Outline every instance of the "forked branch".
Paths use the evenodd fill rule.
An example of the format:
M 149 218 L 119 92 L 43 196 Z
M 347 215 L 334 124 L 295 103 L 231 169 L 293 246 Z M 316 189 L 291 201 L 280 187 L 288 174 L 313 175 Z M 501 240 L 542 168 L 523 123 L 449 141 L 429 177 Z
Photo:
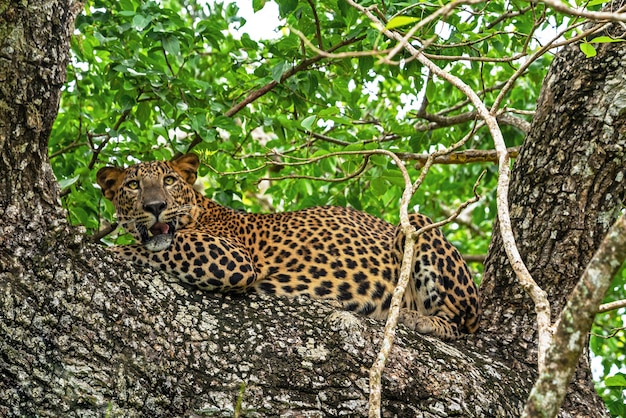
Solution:
M 465 83 L 457 77 L 441 69 L 426 57 L 400 34 L 394 31 L 387 30 L 382 23 L 369 8 L 365 8 L 351 0 L 346 0 L 349 4 L 367 16 L 372 22 L 385 36 L 396 41 L 417 60 L 429 69 L 431 73 L 447 81 L 465 94 L 474 106 L 479 116 L 486 124 L 493 139 L 498 158 L 499 170 L 496 201 L 497 199 L 498 219 L 505 252 L 522 288 L 529 294 L 534 303 L 538 326 L 538 369 L 543 372 L 545 362 L 545 353 L 551 342 L 551 309 L 545 292 L 536 284 L 520 256 L 512 231 L 508 203 L 508 190 L 510 179 L 510 158 L 494 112 L 490 112 L 477 94 Z M 388 61 L 389 57 L 383 61 Z

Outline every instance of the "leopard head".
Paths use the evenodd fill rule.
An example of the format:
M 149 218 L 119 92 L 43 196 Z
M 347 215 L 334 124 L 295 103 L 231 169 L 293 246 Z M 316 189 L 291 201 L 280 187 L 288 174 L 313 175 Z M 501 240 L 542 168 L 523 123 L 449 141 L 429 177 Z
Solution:
M 103 191 L 104 196 L 114 203 L 119 221 L 126 231 L 133 235 L 137 241 L 145 244 L 155 236 L 168 234 L 172 235 L 178 229 L 184 228 L 193 222 L 196 198 L 196 191 L 192 188 L 197 176 L 199 160 L 196 154 L 187 154 L 169 161 L 156 161 L 139 163 L 124 169 L 117 167 L 103 167 L 97 173 L 97 181 Z

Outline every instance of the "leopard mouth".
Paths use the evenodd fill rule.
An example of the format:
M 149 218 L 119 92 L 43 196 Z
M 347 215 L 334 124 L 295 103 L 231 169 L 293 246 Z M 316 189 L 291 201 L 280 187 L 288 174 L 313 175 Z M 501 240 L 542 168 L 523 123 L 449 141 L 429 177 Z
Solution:
M 161 222 L 157 222 L 149 228 L 142 228 L 141 234 L 142 242 L 145 243 L 152 240 L 155 237 L 162 235 L 173 235 L 175 231 L 175 226 L 173 222 L 167 223 Z
M 154 236 L 171 233 L 173 234 L 174 227 L 172 223 L 170 223 L 156 222 L 149 230 L 153 237 Z

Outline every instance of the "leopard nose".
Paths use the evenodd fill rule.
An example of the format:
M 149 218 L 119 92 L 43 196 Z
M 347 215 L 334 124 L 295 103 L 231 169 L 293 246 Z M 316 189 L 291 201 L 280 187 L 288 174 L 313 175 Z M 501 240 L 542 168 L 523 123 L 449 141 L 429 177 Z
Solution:
M 153 202 L 147 203 L 143 205 L 144 210 L 151 213 L 156 217 L 157 217 L 157 219 L 160 214 L 167 206 L 166 202 L 162 201 L 157 201 Z

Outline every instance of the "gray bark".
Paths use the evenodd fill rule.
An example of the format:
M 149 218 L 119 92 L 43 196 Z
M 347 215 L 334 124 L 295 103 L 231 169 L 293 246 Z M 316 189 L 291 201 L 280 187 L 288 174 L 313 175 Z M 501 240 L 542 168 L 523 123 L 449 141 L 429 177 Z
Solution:
M 71 263 L 51 273 L 47 266 L 20 280 L 1 278 L 6 287 L 2 298 L 0 414 L 4 416 L 38 415 L 43 416 L 163 416 L 203 415 L 232 416 L 243 384 L 242 409 L 246 416 L 366 416 L 368 372 L 381 338 L 382 323 L 346 314 L 328 316 L 335 311 L 321 303 L 256 296 L 232 297 L 191 291 L 154 273 L 118 273 L 110 256 L 82 245 L 63 258 Z M 522 407 L 531 378 L 524 376 L 525 385 L 519 385 L 520 374 L 475 348 L 472 340 L 450 345 L 402 329 L 383 380 L 384 416 L 506 416 Z
M 67 226 L 57 203 L 58 192 L 46 158 L 47 138 L 56 110 L 68 54 L 68 39 L 78 4 L 67 0 L 43 0 L 35 4 L 0 0 L 0 74 L 6 75 L 0 86 L 0 205 L 0 416 L 234 416 L 303 416 L 366 415 L 368 373 L 381 339 L 382 323 L 341 313 L 319 302 L 246 296 L 236 297 L 200 293 L 172 282 L 160 274 L 117 263 L 105 251 L 86 242 L 80 232 Z M 560 64 L 565 84 L 576 86 L 577 71 L 590 74 L 577 99 L 545 88 L 541 107 L 565 119 L 533 124 L 543 128 L 532 137 L 515 167 L 518 173 L 511 192 L 518 236 L 532 272 L 546 271 L 541 283 L 559 307 L 603 233 L 600 214 L 610 217 L 617 199 L 614 165 L 624 156 L 610 147 L 623 141 L 623 121 L 618 114 L 612 124 L 613 138 L 583 128 L 590 122 L 583 115 L 613 106 L 601 100 L 606 76 L 624 68 L 623 56 L 611 51 L 607 58 L 570 66 L 571 55 Z M 383 377 L 383 416 L 519 416 L 535 378 L 533 312 L 508 271 L 496 239 L 488 265 L 484 289 L 487 312 L 484 330 L 464 340 L 448 344 L 401 328 Z M 588 368 L 582 368 L 562 416 L 604 416 L 602 407 L 591 390 Z M 583 179 L 593 185 L 570 187 L 574 168 L 565 162 L 578 155 L 587 156 Z M 555 139 L 569 126 L 582 126 L 569 137 L 576 145 Z M 540 231 L 553 232 L 544 225 L 564 227 L 553 233 L 525 233 L 534 218 Z M 585 212 L 576 209 L 571 193 L 585 193 Z M 563 257 L 555 244 L 575 239 Z M 598 98 L 590 111 L 583 97 Z M 589 65 L 604 65 L 600 75 Z M 537 256 L 528 255 L 533 248 L 542 249 Z M 559 189 L 568 192 L 561 200 Z
M 531 130 L 526 138 L 513 169 L 510 198 L 511 221 L 521 255 L 538 285 L 549 293 L 553 321 L 557 318 L 574 287 L 609 228 L 620 213 L 626 194 L 624 179 L 626 147 L 626 50 L 622 45 L 598 45 L 598 55 L 590 60 L 575 45 L 565 48 L 556 56 L 544 83 Z M 536 322 L 532 302 L 521 290 L 510 268 L 501 268 L 508 265 L 496 224 L 488 258 L 486 262 L 483 286 L 485 312 L 484 329 L 492 335 L 499 335 L 503 342 L 502 356 L 521 365 L 536 364 Z M 565 409 L 576 412 L 582 416 L 593 416 L 591 409 L 601 411 L 600 399 L 595 398 L 591 383 L 588 354 L 585 349 L 565 403 Z M 526 348 L 519 351 L 519 344 Z

